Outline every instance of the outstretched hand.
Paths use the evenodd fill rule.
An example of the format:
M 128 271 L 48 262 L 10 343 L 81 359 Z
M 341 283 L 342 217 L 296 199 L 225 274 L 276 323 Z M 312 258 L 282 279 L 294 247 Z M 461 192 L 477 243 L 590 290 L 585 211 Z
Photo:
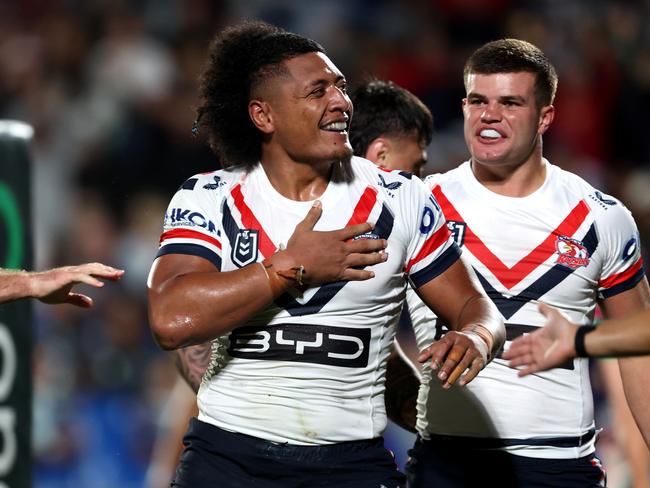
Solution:
M 437 376 L 443 383 L 443 388 L 448 389 L 460 378 L 459 384 L 463 386 L 472 381 L 488 362 L 488 346 L 479 335 L 471 332 L 448 331 L 440 340 L 436 341 L 427 348 L 422 351 L 418 358 L 421 363 L 431 360 L 432 370 L 440 370 Z
M 509 367 L 520 367 L 519 376 L 523 376 L 533 373 L 550 369 L 559 365 L 575 356 L 574 340 L 578 325 L 570 322 L 566 316 L 558 310 L 540 302 L 538 308 L 547 320 L 545 325 L 532 333 L 521 336 L 514 340 L 507 351 L 503 354 L 503 358 L 509 360 Z
M 270 258 L 276 269 L 287 269 L 298 266 L 304 266 L 302 281 L 309 284 L 317 284 L 342 280 L 351 281 L 361 281 L 374 277 L 374 271 L 356 268 L 374 265 L 386 261 L 388 256 L 383 250 L 388 246 L 386 239 L 353 239 L 371 231 L 374 227 L 367 222 L 331 231 L 315 231 L 314 227 L 322 213 L 321 203 L 317 200 L 304 219 L 296 227 L 284 250 L 280 251 Z
M 105 285 L 100 279 L 116 281 L 123 277 L 124 271 L 99 263 L 88 263 L 83 265 L 61 267 L 41 272 L 30 273 L 30 284 L 32 296 L 47 304 L 61 304 L 66 303 L 85 308 L 90 308 L 94 302 L 91 298 L 83 294 L 72 292 L 74 286 L 82 283 L 99 288 Z

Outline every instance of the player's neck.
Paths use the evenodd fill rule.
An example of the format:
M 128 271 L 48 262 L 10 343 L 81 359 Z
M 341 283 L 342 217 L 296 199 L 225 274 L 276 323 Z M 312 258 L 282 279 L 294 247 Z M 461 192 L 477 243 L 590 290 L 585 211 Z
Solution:
M 330 180 L 332 164 L 324 164 L 317 165 L 298 163 L 291 161 L 272 159 L 264 159 L 263 155 L 262 160 L 262 166 L 271 184 L 278 193 L 291 200 L 300 201 L 311 201 L 317 199 L 325 192 Z
M 489 190 L 500 195 L 511 197 L 525 197 L 537 191 L 544 183 L 546 179 L 546 165 L 541 155 L 531 158 L 524 162 L 518 165 L 501 165 L 483 164 L 473 160 L 471 162 L 471 168 L 477 180 Z

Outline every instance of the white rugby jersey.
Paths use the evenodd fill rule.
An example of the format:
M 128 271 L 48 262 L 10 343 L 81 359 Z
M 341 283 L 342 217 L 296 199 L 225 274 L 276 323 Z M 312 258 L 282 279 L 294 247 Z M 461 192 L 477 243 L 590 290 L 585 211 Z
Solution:
M 406 173 L 382 171 L 368 161 L 357 157 L 352 160 L 354 180 L 348 183 L 330 183 L 320 199 L 323 212 L 314 230 L 326 231 L 368 221 L 375 224 L 375 229 L 361 238 L 387 238 L 388 261 L 371 267 L 376 277 L 362 282 L 336 282 L 308 288 L 304 293 L 292 290 L 276 299 L 273 307 L 260 313 L 224 337 L 213 341 L 213 363 L 198 392 L 199 419 L 219 427 L 276 442 L 311 445 L 379 437 L 385 428 L 386 418 L 383 398 L 385 365 L 394 335 L 394 328 L 405 296 L 406 276 L 417 288 L 445 271 L 460 255 L 439 208 L 422 181 Z M 303 220 L 313 203 L 294 201 L 281 196 L 272 186 L 260 164 L 253 171 L 222 170 L 193 177 L 183 184 L 169 205 L 158 254 L 179 253 L 202 256 L 222 271 L 234 270 L 264 260 L 290 239 L 296 225 Z
M 536 307 L 540 301 L 563 310 L 573 321 L 584 324 L 592 322 L 597 298 L 607 298 L 632 288 L 644 275 L 637 229 L 630 212 L 617 200 L 596 190 L 582 179 L 545 161 L 547 170 L 545 183 L 531 195 L 521 198 L 503 196 L 490 191 L 476 179 L 468 162 L 442 175 L 430 175 L 425 181 L 440 204 L 456 242 L 463 248 L 463 258 L 474 268 L 484 289 L 503 315 L 506 323 L 507 342 L 544 324 L 545 320 Z M 594 443 L 588 434 L 594 427 L 592 394 L 586 359 L 577 359 L 550 371 L 519 378 L 516 369 L 510 369 L 500 355 L 464 388 L 442 389 L 426 367 L 418 402 L 417 430 L 424 439 L 431 434 L 504 439 L 502 444 L 513 453 L 532 457 L 565 458 L 584 456 L 594 451 Z M 410 290 L 408 303 L 419 347 L 426 347 L 433 339 L 431 325 L 435 318 Z M 495 444 L 484 440 L 486 447 Z

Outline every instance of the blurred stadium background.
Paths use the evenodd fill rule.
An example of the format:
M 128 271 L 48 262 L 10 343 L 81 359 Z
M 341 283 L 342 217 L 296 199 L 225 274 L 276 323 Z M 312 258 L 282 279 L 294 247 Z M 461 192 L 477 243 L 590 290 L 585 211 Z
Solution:
M 318 40 L 346 75 L 351 86 L 370 75 L 393 80 L 420 96 L 433 111 L 436 129 L 425 173 L 443 171 L 466 159 L 460 105 L 463 92 L 461 73 L 465 57 L 482 42 L 505 36 L 523 38 L 540 46 L 557 66 L 560 78 L 556 119 L 545 141 L 548 159 L 623 200 L 634 213 L 644 242 L 650 244 L 650 1 L 592 0 L 249 0 L 14 0 L 0 0 L 0 119 L 21 120 L 34 126 L 32 182 L 35 269 L 97 260 L 129 270 L 121 283 L 90 292 L 97 302 L 91 311 L 34 305 L 33 487 L 142 487 L 159 416 L 177 374 L 168 358 L 152 341 L 146 319 L 145 278 L 156 249 L 166 203 L 183 180 L 196 172 L 214 169 L 217 163 L 202 141 L 191 136 L 198 77 L 211 36 L 219 28 L 242 19 L 262 19 Z M 594 380 L 599 422 L 605 429 L 598 448 L 610 471 L 610 486 L 626 486 L 626 467 L 614 442 L 616 433 L 596 374 Z M 395 427 L 387 435 L 402 464 L 411 438 Z

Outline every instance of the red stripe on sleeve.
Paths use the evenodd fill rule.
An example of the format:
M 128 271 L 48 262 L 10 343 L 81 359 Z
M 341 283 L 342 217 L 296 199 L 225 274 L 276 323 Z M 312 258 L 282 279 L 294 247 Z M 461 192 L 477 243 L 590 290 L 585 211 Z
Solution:
M 643 259 L 640 257 L 638 261 L 628 269 L 617 274 L 611 276 L 603 280 L 599 283 L 599 287 L 607 289 L 615 286 L 619 284 L 624 282 L 636 274 L 643 265 Z
M 443 245 L 448 239 L 450 235 L 450 231 L 446 225 L 443 225 L 427 239 L 418 254 L 411 260 L 407 264 L 405 268 L 405 272 L 409 272 L 413 265 L 414 265 L 431 254 L 436 249 Z
M 162 242 L 168 239 L 179 238 L 184 238 L 201 240 L 209 243 L 215 246 L 220 249 L 222 248 L 221 243 L 216 239 L 212 237 L 206 235 L 200 232 L 195 231 L 186 229 L 175 229 L 168 231 L 164 232 L 160 237 L 159 243 L 162 244 Z

